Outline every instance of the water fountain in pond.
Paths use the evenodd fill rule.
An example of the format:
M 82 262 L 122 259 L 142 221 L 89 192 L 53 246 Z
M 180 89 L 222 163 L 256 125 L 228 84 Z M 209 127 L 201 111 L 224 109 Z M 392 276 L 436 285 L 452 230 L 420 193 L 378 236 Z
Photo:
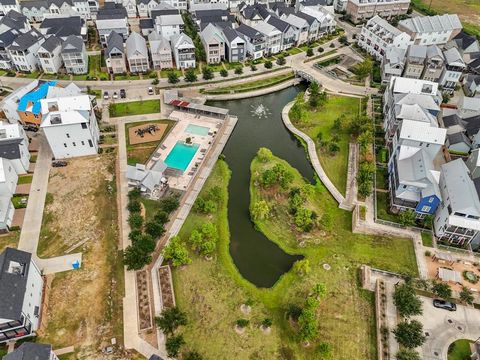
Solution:
M 260 104 L 256 106 L 255 105 L 251 105 L 252 110 L 251 111 L 252 115 L 260 119 L 265 118 L 267 118 L 271 113 L 269 109 L 262 104 Z

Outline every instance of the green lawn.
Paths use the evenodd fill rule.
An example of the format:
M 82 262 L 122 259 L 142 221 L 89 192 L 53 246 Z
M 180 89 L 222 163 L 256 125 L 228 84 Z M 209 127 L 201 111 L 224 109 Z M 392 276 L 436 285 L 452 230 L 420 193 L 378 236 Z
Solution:
M 0 236 L 0 254 L 7 247 L 9 247 L 16 248 L 18 244 L 20 233 L 20 231 L 12 231 L 7 234 L 1 235 Z
M 172 72 L 176 73 L 178 77 L 182 77 L 183 75 L 181 70 L 175 69 L 163 69 L 165 70 L 161 70 L 160 73 L 161 78 L 167 78 L 169 73 Z
M 18 184 L 28 184 L 32 182 L 33 176 L 34 175 L 26 175 L 18 177 Z
M 109 105 L 110 117 L 116 117 L 138 115 L 156 113 L 160 113 L 160 101 L 157 99 L 151 99 L 153 100 L 148 100 L 129 102 L 117 103 L 113 103 Z
M 378 189 L 383 189 L 388 190 L 388 171 L 386 168 L 378 167 L 377 166 L 376 173 L 376 185 Z
M 227 70 L 233 70 L 239 67 L 244 67 L 244 64 L 239 62 L 225 62 L 224 65 L 225 66 Z
M 145 216 L 146 222 L 147 222 L 152 219 L 155 214 L 156 214 L 159 209 L 160 211 L 159 203 L 158 201 L 150 199 L 144 198 L 146 197 L 141 197 L 141 203 L 144 205 L 145 209 Z
M 351 97 L 337 96 L 329 95 L 327 101 L 322 107 L 311 110 L 309 106 L 305 104 L 306 110 L 306 119 L 302 122 L 295 122 L 295 126 L 310 137 L 315 140 L 320 132 L 322 133 L 324 142 L 331 140 L 331 129 L 335 120 L 344 115 L 345 122 L 349 121 L 354 117 L 358 115 L 360 110 L 360 99 Z M 328 152 L 324 151 L 317 145 L 317 153 L 322 166 L 330 179 L 339 191 L 344 195 L 346 191 L 346 176 L 348 169 L 348 155 L 350 136 L 345 130 L 341 130 L 338 134 L 340 139 L 338 143 L 340 150 L 334 155 L 330 155 Z
M 464 339 L 461 339 L 456 341 L 449 346 L 448 356 L 448 360 L 461 360 L 470 359 L 471 352 L 470 347 L 470 343 L 472 343 L 472 341 Z
M 377 190 L 376 194 L 377 204 L 377 216 L 378 218 L 383 220 L 395 222 L 399 223 L 398 215 L 390 213 L 390 204 L 388 196 L 388 194 L 383 192 L 378 192 Z
M 216 88 L 216 89 L 204 91 L 204 93 L 211 94 L 222 94 L 235 93 L 246 92 L 260 89 L 272 86 L 294 78 L 294 74 L 290 71 L 289 73 L 253 81 L 230 86 Z
M 117 80 L 139 80 L 140 78 L 141 77 L 137 74 L 131 73 L 128 73 L 124 74 L 118 74 L 114 75 L 114 79 Z
M 198 351 L 207 359 L 320 359 L 315 353 L 315 347 L 321 342 L 327 342 L 333 346 L 332 359 L 376 359 L 373 295 L 358 288 L 358 266 L 365 263 L 387 270 L 417 275 L 413 245 L 410 240 L 351 234 L 351 213 L 339 209 L 335 201 L 321 184 L 316 185 L 307 203 L 321 216 L 329 212 L 335 224 L 332 229 L 319 238 L 317 231 L 301 238 L 307 242 L 305 247 L 299 247 L 298 235 L 284 220 L 286 210 L 284 204 L 285 193 L 276 189 L 266 193 L 255 187 L 253 177 L 251 183 L 251 201 L 264 197 L 269 203 L 275 202 L 277 216 L 255 225 L 286 252 L 304 255 L 310 261 L 311 273 L 301 278 L 293 270 L 283 275 L 273 288 L 268 289 L 256 287 L 240 276 L 229 254 L 229 233 L 227 215 L 227 189 L 230 173 L 226 162 L 218 161 L 216 167 L 202 190 L 201 197 L 213 186 L 219 186 L 222 190 L 221 198 L 217 204 L 217 211 L 209 216 L 191 211 L 179 235 L 185 241 L 193 230 L 206 222 L 216 223 L 219 234 L 216 254 L 210 262 L 190 251 L 192 263 L 180 269 L 174 269 L 173 274 L 177 305 L 186 312 L 189 322 L 180 330 L 186 341 L 186 348 Z M 285 319 L 285 310 L 289 304 L 303 304 L 313 284 L 324 281 L 328 288 L 328 297 L 322 303 L 318 312 L 321 336 L 308 348 L 302 347 L 296 339 L 296 332 Z M 251 324 L 240 337 L 233 329 L 234 322 L 240 318 L 248 318 Z M 266 316 L 273 320 L 272 332 L 267 336 L 258 331 L 258 326 Z M 247 300 L 252 300 L 252 312 L 248 315 L 241 314 L 239 306 Z M 306 184 L 300 174 L 285 163 L 294 174 L 294 186 L 301 186 Z M 254 174 L 265 166 L 272 166 L 254 160 L 251 170 Z M 332 266 L 332 271 L 326 271 L 321 267 L 325 262 Z M 397 261 L 391 262 L 393 256 Z
M 15 209 L 24 208 L 26 208 L 27 203 L 28 199 L 28 195 L 23 195 L 17 196 L 19 195 L 14 195 L 11 199 Z
M 421 236 L 423 245 L 429 247 L 433 247 L 433 242 L 432 235 L 431 233 L 421 232 Z
M 175 125 L 175 122 L 171 120 L 154 120 L 152 121 L 137 122 L 129 123 L 125 124 L 126 141 L 127 151 L 127 163 L 130 165 L 134 165 L 138 163 L 144 164 L 148 160 L 150 156 L 153 152 L 168 134 L 173 126 Z M 131 127 L 138 126 L 147 123 L 167 124 L 167 128 L 165 132 L 160 140 L 141 144 L 131 145 L 129 143 L 129 136 L 128 129 Z

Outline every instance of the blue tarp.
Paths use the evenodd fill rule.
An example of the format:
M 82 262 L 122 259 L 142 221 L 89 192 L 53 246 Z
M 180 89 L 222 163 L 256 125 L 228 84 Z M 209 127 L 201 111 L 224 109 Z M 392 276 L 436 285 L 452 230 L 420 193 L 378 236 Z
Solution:
M 35 89 L 28 93 L 23 96 L 19 101 L 17 109 L 22 112 L 26 111 L 29 103 L 33 103 L 32 109 L 32 113 L 36 115 L 40 114 L 41 110 L 41 105 L 40 100 L 46 98 L 48 90 L 51 85 L 52 87 L 57 85 L 57 81 L 48 81 L 43 83 Z
M 78 269 L 80 268 L 80 264 L 78 260 L 74 261 L 72 264 L 72 268 L 74 269 Z

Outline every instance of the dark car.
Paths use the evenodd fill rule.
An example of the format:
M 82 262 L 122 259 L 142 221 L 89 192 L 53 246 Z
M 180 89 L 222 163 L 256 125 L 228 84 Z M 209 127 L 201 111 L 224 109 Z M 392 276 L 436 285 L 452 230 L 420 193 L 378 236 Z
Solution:
M 68 165 L 68 163 L 66 161 L 58 160 L 57 161 L 53 161 L 52 164 L 53 167 L 64 167 Z
M 39 130 L 37 126 L 33 125 L 24 125 L 23 127 L 25 131 L 29 131 L 36 132 Z
M 126 93 L 125 89 L 120 89 L 120 96 L 122 99 L 126 98 Z
M 444 300 L 438 299 L 434 299 L 433 301 L 433 305 L 434 307 L 450 311 L 456 311 L 456 304 Z

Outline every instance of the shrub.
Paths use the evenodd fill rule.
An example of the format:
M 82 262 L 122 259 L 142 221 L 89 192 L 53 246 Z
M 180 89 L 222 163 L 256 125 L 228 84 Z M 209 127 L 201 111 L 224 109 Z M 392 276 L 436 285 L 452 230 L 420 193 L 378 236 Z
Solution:
M 222 77 L 227 77 L 228 75 L 228 71 L 225 69 L 221 69 L 220 74 Z
M 269 60 L 265 62 L 264 65 L 266 69 L 271 69 L 273 67 L 273 63 Z
M 319 53 L 323 53 L 324 52 L 324 48 L 323 47 L 319 47 L 318 50 Z
M 236 67 L 234 71 L 234 73 L 238 75 L 243 74 L 243 68 L 239 66 L 240 67 Z
M 140 201 L 136 200 L 133 200 L 128 202 L 127 208 L 130 213 L 139 213 L 141 210 L 141 205 Z
M 212 69 L 206 66 L 202 69 L 203 80 L 210 80 L 214 78 L 214 75 Z
M 171 261 L 174 267 L 185 265 L 191 263 L 191 259 L 189 258 L 188 251 L 184 244 L 183 244 L 178 236 L 176 236 L 171 239 L 169 244 L 163 249 L 163 254 L 165 261 Z
M 195 74 L 195 70 L 192 68 L 190 68 L 186 71 L 185 76 L 185 81 L 190 82 L 196 82 L 197 80 L 197 75 Z
M 251 71 L 257 71 L 257 69 L 256 65 L 252 64 L 250 67 Z
M 310 57 L 314 55 L 313 50 L 313 49 L 309 47 L 307 50 L 306 55 L 308 57 Z
M 249 320 L 245 319 L 241 318 L 243 319 L 239 319 L 236 321 L 236 325 L 241 328 L 244 328 L 248 326 L 249 324 Z
M 281 66 L 286 64 L 286 61 L 284 56 L 282 55 L 280 55 L 277 59 L 276 63 Z
M 178 196 L 173 195 L 168 197 L 167 198 L 161 199 L 159 203 L 160 209 L 169 214 L 170 213 L 177 209 L 179 205 L 179 200 Z
M 177 357 L 178 354 L 181 347 L 185 344 L 185 340 L 184 340 L 182 335 L 178 335 L 171 337 L 167 338 L 165 345 L 167 352 L 168 356 L 171 357 Z
M 167 76 L 168 76 L 168 82 L 172 84 L 175 84 L 179 82 L 179 78 L 177 74 L 175 72 L 171 71 L 170 71 Z M 158 82 L 158 79 L 157 80 Z
M 129 225 L 132 230 L 135 229 L 139 229 L 142 227 L 143 223 L 143 217 L 138 213 L 131 213 L 129 216 L 128 221 Z
M 270 328 L 272 326 L 273 322 L 270 318 L 265 318 L 262 322 L 262 326 L 264 326 L 266 328 Z

